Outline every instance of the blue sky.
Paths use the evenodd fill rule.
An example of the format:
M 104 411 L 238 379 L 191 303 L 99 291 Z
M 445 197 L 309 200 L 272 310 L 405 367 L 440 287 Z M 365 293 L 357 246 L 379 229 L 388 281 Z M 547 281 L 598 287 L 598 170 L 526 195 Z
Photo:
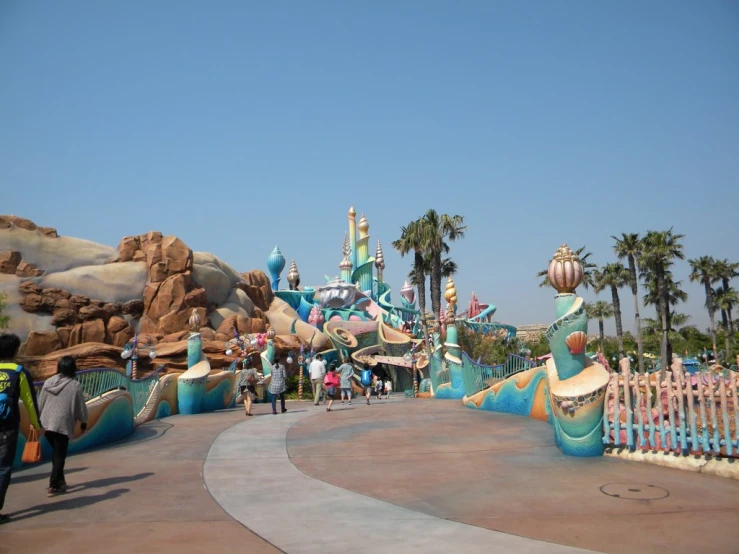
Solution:
M 194 249 L 214 252 L 240 270 L 266 269 L 266 258 L 275 244 L 299 266 L 304 283 L 321 283 L 324 274 L 337 275 L 348 207 L 352 204 L 369 219 L 373 245 L 378 237 L 386 250 L 386 278 L 397 292 L 411 264 L 390 248 L 401 226 L 429 209 L 464 215 L 469 226 L 467 239 L 453 246 L 460 302 L 466 306 L 471 290 L 498 307 L 497 320 L 518 324 L 551 322 L 553 290 L 538 289 L 535 276 L 560 244 L 587 245 L 600 265 L 613 260 L 611 235 L 673 227 L 685 237 L 685 255 L 739 258 L 739 6 L 736 2 L 630 1 L 609 4 L 580 1 L 551 2 L 336 0 L 215 1 L 35 2 L 5 0 L 0 6 L 0 212 L 24 216 L 68 235 L 116 245 L 122 236 L 156 230 L 179 236 Z M 700 286 L 685 284 L 691 300 L 683 308 L 701 328 L 707 325 Z M 625 323 L 631 325 L 630 297 L 624 290 Z M 675 267 L 677 277 L 687 281 L 687 263 Z

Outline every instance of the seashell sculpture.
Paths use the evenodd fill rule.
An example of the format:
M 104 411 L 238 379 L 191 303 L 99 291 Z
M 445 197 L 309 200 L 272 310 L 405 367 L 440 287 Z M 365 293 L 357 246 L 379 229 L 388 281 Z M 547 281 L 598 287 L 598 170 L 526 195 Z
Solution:
M 276 291 L 279 285 L 280 275 L 284 268 L 285 264 L 285 259 L 277 245 L 276 245 L 268 257 L 267 264 L 269 270 L 272 278 L 272 289 Z
M 375 267 L 381 271 L 385 269 L 385 264 L 384 257 L 380 241 L 378 239 L 377 244 L 375 260 Z
M 584 352 L 587 342 L 587 336 L 585 332 L 579 331 L 575 331 L 566 336 L 565 342 L 568 347 L 571 354 L 580 354 Z
M 406 280 L 400 290 L 400 294 L 409 304 L 413 304 L 415 300 L 415 290 L 413 286 Z
M 551 285 L 556 289 L 559 294 L 569 294 L 574 293 L 575 289 L 582 283 L 583 277 L 583 268 L 578 256 L 564 243 L 555 253 L 548 267 L 548 275 Z
M 357 293 L 357 286 L 345 282 L 340 278 L 334 278 L 323 287 L 318 290 L 318 296 L 320 307 L 324 308 L 328 307 L 341 309 L 350 307 L 354 303 Z
M 455 306 L 457 303 L 457 297 L 456 288 L 453 280 L 450 276 L 447 281 L 446 288 L 444 296 L 447 301 L 451 306 Z
M 360 232 L 360 236 L 366 236 L 368 233 L 369 229 L 369 225 L 368 221 L 364 215 L 365 214 L 362 214 L 357 226 L 357 228 Z
M 313 305 L 309 314 L 308 323 L 313 326 L 319 328 L 325 322 L 323 314 L 321 310 L 318 305 Z
M 291 260 L 291 262 L 287 278 L 288 283 L 291 290 L 297 290 L 300 282 L 300 277 L 298 269 L 295 260 Z
M 271 327 L 267 330 L 266 335 L 267 339 L 270 340 L 274 340 L 274 339 L 276 336 L 276 330 L 272 327 Z
M 189 326 L 191 332 L 195 333 L 199 332 L 201 320 L 197 309 L 193 308 L 191 315 L 188 321 Z

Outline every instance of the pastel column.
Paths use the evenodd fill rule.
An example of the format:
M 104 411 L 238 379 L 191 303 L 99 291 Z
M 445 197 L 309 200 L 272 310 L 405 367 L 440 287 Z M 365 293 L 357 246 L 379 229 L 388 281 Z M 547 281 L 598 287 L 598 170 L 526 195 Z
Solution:
M 285 266 L 285 259 L 277 245 L 276 245 L 267 260 L 267 265 L 271 275 L 272 281 L 272 290 L 277 292 L 279 285 L 280 275 Z
M 446 328 L 446 339 L 444 344 L 446 351 L 444 358 L 449 375 L 450 381 L 448 386 L 440 387 L 436 395 L 438 398 L 461 399 L 465 396 L 464 384 L 462 374 L 462 368 L 461 349 L 458 339 L 458 330 L 456 324 L 456 306 L 458 298 L 453 278 L 448 278 L 444 297 L 448 301 L 447 311 L 445 316 Z
M 202 338 L 200 333 L 191 333 L 187 341 L 187 365 L 188 369 L 200 362 L 202 357 Z

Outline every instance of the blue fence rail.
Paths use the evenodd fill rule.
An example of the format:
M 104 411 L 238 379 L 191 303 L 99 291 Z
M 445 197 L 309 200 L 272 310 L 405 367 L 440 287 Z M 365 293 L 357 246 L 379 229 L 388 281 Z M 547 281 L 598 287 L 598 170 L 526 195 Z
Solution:
M 133 399 L 133 414 L 139 414 L 145 407 L 148 399 L 161 377 L 164 366 L 160 366 L 158 369 L 143 379 L 132 379 L 117 369 L 107 368 L 100 368 L 77 371 L 76 380 L 81 383 L 86 402 L 90 401 L 112 390 L 122 389 L 128 391 Z M 43 386 L 43 382 L 35 382 L 34 386 L 38 396 Z
M 508 355 L 505 362 L 501 364 L 491 366 L 480 364 L 470 358 L 467 354 L 463 352 L 462 362 L 462 376 L 465 388 L 465 394 L 469 397 L 519 372 L 535 367 L 536 363 L 532 360 L 513 354 Z

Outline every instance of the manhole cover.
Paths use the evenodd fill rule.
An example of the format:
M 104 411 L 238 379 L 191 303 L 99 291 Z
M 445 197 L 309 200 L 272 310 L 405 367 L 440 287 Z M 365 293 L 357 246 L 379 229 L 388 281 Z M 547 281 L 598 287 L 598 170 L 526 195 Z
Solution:
M 625 482 L 620 483 L 613 483 L 604 485 L 599 489 L 606 495 L 618 498 L 638 500 L 657 500 L 665 498 L 669 496 L 669 492 L 664 488 L 653 485 L 639 483 Z

